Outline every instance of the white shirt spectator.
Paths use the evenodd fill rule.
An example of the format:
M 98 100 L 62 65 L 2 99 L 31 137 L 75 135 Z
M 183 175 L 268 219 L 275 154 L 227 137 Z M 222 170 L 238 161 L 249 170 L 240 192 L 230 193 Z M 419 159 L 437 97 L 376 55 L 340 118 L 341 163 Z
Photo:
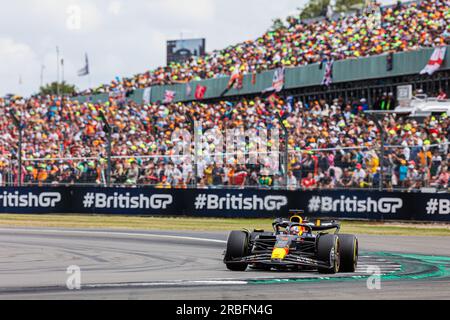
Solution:
M 366 177 L 367 176 L 365 171 L 362 169 L 357 169 L 354 173 L 353 178 L 356 183 L 361 183 Z
M 293 174 L 288 175 L 287 184 L 289 190 L 296 190 L 298 186 L 298 182 L 296 178 Z

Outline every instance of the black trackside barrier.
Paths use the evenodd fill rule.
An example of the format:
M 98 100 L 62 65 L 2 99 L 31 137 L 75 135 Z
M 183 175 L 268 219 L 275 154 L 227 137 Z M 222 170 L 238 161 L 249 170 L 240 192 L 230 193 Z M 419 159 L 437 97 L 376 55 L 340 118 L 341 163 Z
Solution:
M 138 215 L 218 217 L 259 218 L 288 217 L 290 209 L 302 209 L 309 218 L 329 217 L 340 219 L 397 220 L 450 222 L 450 193 L 441 194 L 359 191 L 273 191 L 251 190 L 208 190 L 198 189 L 180 190 L 176 189 L 124 188 L 66 187 L 23 187 L 21 188 L 0 188 L 0 213 L 29 214 L 83 214 Z

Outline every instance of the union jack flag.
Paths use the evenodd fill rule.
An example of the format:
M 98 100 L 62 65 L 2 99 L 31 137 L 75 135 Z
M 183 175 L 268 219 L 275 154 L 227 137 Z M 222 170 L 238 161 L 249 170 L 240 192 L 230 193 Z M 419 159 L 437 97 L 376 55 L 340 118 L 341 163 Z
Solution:
M 166 89 L 164 97 L 164 101 L 162 102 L 167 103 L 172 103 L 174 101 L 176 94 L 176 92 L 175 91 L 167 90 Z
M 285 81 L 285 68 L 279 68 L 275 70 L 272 85 L 273 86 L 263 91 L 264 92 L 269 92 L 271 91 L 280 92 L 283 90 Z
M 333 80 L 333 69 L 334 61 L 333 59 L 327 62 L 325 71 L 324 78 L 322 84 L 328 86 L 329 86 L 332 84 Z

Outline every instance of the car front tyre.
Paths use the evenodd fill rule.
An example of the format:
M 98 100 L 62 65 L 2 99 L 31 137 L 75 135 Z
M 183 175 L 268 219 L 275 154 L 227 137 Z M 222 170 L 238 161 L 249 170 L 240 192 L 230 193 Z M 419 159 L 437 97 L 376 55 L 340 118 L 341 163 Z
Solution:
M 227 247 L 225 255 L 225 261 L 230 261 L 230 260 L 242 258 L 248 255 L 248 251 L 249 243 L 248 234 L 243 231 L 232 231 L 229 236 L 227 243 Z M 247 263 L 226 263 L 227 268 L 232 271 L 245 271 L 249 265 Z
M 331 267 L 319 267 L 318 269 L 319 273 L 326 274 L 334 274 L 339 272 L 340 264 L 340 244 L 338 236 L 333 234 L 326 234 L 320 236 L 318 240 L 317 249 L 317 254 L 318 260 L 327 264 Z

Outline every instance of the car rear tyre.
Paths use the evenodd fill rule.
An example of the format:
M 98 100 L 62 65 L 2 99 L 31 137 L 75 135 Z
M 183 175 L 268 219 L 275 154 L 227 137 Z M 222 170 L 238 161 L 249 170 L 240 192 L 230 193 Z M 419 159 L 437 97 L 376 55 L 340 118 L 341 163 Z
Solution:
M 347 234 L 339 235 L 340 247 L 340 272 L 355 272 L 357 268 L 358 258 L 358 240 L 356 236 Z
M 318 269 L 319 273 L 326 274 L 334 274 L 339 272 L 340 264 L 340 244 L 338 236 L 333 234 L 326 234 L 320 236 L 318 240 L 317 249 L 317 254 L 318 260 L 327 264 L 332 267 L 319 267 Z
M 248 238 L 248 233 L 241 231 L 232 231 L 229 236 L 227 243 L 227 247 L 225 256 L 225 260 L 228 261 L 235 259 L 244 257 L 248 255 L 248 247 L 249 243 Z M 229 270 L 234 271 L 245 271 L 249 265 L 246 263 L 227 263 L 226 266 Z

